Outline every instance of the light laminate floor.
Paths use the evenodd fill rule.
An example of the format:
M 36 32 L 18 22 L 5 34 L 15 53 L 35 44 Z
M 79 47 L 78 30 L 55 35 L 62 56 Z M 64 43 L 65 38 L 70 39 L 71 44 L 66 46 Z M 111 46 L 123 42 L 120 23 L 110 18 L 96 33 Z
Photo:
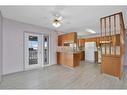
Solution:
M 3 77 L 3 81 L 0 85 L 0 89 L 127 89 L 127 74 L 125 74 L 125 78 L 120 80 L 114 77 L 100 73 L 100 66 L 94 63 L 85 62 L 81 62 L 81 64 L 80 66 L 75 68 L 76 69 L 70 69 L 66 67 L 59 65 L 55 65 L 48 67 L 43 68 L 41 69 L 33 70 L 22 72 L 12 74 L 4 76 Z

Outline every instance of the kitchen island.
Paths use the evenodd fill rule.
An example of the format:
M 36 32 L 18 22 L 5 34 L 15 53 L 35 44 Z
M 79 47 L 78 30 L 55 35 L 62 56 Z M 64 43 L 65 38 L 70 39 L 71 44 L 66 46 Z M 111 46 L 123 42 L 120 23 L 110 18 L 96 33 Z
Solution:
M 72 68 L 79 66 L 80 64 L 80 51 L 75 51 L 77 52 L 57 52 L 57 64 L 66 65 L 64 66 L 74 67 Z

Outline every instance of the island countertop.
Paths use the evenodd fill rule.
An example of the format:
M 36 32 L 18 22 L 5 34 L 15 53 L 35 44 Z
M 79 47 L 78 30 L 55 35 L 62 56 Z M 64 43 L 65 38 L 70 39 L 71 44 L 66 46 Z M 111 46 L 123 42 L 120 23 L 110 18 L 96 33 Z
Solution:
M 80 53 L 82 51 L 74 51 L 76 52 L 72 51 L 57 51 L 57 53 L 69 53 L 73 54 L 76 53 Z

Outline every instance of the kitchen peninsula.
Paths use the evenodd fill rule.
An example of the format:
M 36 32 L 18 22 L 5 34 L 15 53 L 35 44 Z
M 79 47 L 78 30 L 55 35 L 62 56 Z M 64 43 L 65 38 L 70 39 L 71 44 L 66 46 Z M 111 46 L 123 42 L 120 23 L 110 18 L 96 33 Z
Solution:
M 80 65 L 80 61 L 83 57 L 82 54 L 83 56 L 82 52 L 84 51 L 80 50 L 79 50 L 78 46 L 77 42 L 78 43 L 77 37 L 77 33 L 76 32 L 73 32 L 69 33 L 61 35 L 58 36 L 58 40 L 57 55 L 57 64 L 66 65 L 64 66 L 72 67 L 76 67 Z
M 57 63 L 60 64 L 72 67 L 75 67 L 80 65 L 80 51 L 57 51 Z M 63 48 L 65 48 L 64 46 Z

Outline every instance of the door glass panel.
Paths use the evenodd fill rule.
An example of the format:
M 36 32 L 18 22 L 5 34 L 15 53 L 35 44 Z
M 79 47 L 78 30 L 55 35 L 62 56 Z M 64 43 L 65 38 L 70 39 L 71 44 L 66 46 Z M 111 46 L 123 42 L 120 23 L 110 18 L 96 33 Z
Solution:
M 29 45 L 29 49 L 28 47 L 29 51 L 29 65 L 39 64 L 38 63 L 38 37 L 36 36 L 29 36 L 29 43 L 28 41 Z
M 48 62 L 49 58 L 49 37 L 48 36 L 44 36 L 44 65 L 45 65 L 49 64 L 49 60 Z

